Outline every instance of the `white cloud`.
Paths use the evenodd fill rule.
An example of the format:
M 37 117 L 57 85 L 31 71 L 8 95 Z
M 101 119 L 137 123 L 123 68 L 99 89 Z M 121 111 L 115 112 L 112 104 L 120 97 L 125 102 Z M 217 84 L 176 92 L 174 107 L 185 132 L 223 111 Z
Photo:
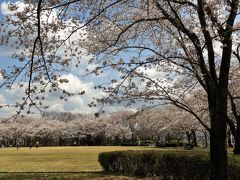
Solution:
M 83 91 L 86 91 L 86 94 L 89 95 L 96 95 L 97 90 L 94 90 L 94 83 L 92 82 L 85 82 L 81 81 L 78 77 L 73 75 L 74 74 L 65 74 L 67 75 L 63 75 L 58 79 L 61 80 L 61 79 L 64 80 L 66 79 L 69 82 L 65 83 L 60 83 L 59 87 L 71 93 L 75 93 Z
M 59 87 L 64 90 L 71 93 L 77 93 L 83 91 L 87 92 L 83 95 L 68 97 L 67 101 L 61 100 L 59 98 L 60 94 L 59 94 L 55 96 L 54 97 L 50 94 L 47 95 L 44 104 L 49 106 L 48 112 L 49 111 L 66 111 L 74 113 L 92 113 L 96 111 L 96 109 L 90 108 L 87 106 L 93 98 L 99 97 L 104 93 L 102 92 L 94 89 L 94 83 L 92 82 L 85 82 L 81 81 L 78 77 L 73 75 L 74 74 L 65 74 L 60 77 L 59 80 L 61 79 L 66 81 L 67 80 L 69 82 L 65 83 L 60 83 Z
M 141 67 L 137 69 L 139 70 L 137 71 L 142 72 L 148 76 L 148 77 L 152 79 L 163 78 L 166 76 L 166 73 L 161 71 L 158 71 L 158 70 L 154 68 L 148 69 L 143 68 L 145 67 Z
M 4 96 L 0 94 L 0 104 L 4 104 L 6 101 L 4 97 L 2 97 Z
M 99 97 L 104 94 L 103 93 L 102 91 L 96 90 L 94 88 L 94 83 L 92 82 L 84 82 L 82 81 L 77 77 L 72 74 L 65 74 L 67 75 L 62 75 L 60 78 L 69 80 L 68 81 L 68 83 L 61 83 L 59 87 L 71 93 L 75 93 L 83 91 L 87 92 L 83 95 L 72 96 L 68 98 L 66 102 L 65 100 L 58 98 L 62 95 L 59 91 L 59 93 L 53 92 L 48 94 L 46 90 L 45 98 L 46 99 L 42 102 L 44 106 L 50 107 L 46 110 L 49 111 L 56 111 L 63 112 L 63 111 L 75 113 L 93 113 L 97 111 L 97 109 L 88 107 L 88 105 L 92 100 L 93 96 L 95 98 Z M 0 104 L 15 104 L 15 102 L 21 100 L 21 98 L 25 96 L 24 93 L 24 88 L 21 88 L 15 85 L 14 85 L 11 90 L 8 90 L 0 89 Z M 16 111 L 18 109 L 12 108 L 3 108 L 5 109 L 0 109 L 0 112 L 1 116 L 6 115 L 12 114 L 13 115 Z M 25 83 L 25 86 L 27 86 L 27 83 Z
M 59 79 L 60 82 L 63 81 L 59 86 L 60 88 L 65 90 L 71 93 L 75 93 L 83 91 L 82 90 L 84 85 L 83 84 L 78 78 L 78 77 L 75 76 L 71 74 L 66 74 L 68 75 L 62 75 Z
M 94 69 L 98 66 L 95 64 L 89 64 L 87 67 L 88 70 L 91 71 L 96 70 Z
M 1 4 L 1 14 L 5 16 L 6 15 L 11 15 L 17 12 L 19 12 L 23 11 L 26 6 L 26 4 L 20 1 L 15 2 L 10 4 L 10 2 L 6 2 L 6 1 L 2 3 Z
M 115 105 L 111 105 L 113 106 L 106 106 L 105 109 L 106 112 L 112 112 L 125 111 L 125 110 L 128 111 L 136 112 L 138 110 L 136 108 L 132 107 L 126 107 Z
M 3 2 L 1 5 L 1 13 L 2 15 L 6 15 L 13 14 L 13 12 L 8 9 L 8 3 L 7 2 Z

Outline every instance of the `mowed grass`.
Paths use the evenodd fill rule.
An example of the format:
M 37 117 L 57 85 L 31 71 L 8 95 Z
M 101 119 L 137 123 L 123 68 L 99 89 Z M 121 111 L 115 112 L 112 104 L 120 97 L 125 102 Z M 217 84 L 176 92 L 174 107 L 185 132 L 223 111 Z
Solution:
M 118 176 L 109 175 L 102 173 L 60 173 L 48 173 L 44 172 L 46 173 L 0 173 L 0 179 L 3 180 L 117 180 L 118 178 Z M 126 179 L 127 177 L 126 178 L 125 176 L 125 180 L 133 180 L 130 178 Z M 118 179 L 121 180 L 123 179 Z
M 147 150 L 152 149 L 156 150 L 155 148 L 147 147 L 131 147 L 109 146 L 82 146 L 80 147 L 51 147 L 27 148 L 19 148 L 18 150 L 15 148 L 0 148 L 0 172 L 89 172 L 100 171 L 102 170 L 98 162 L 98 154 L 101 152 L 113 151 L 118 150 Z
M 139 178 L 120 176 L 103 173 L 98 161 L 98 154 L 101 152 L 113 151 L 138 150 L 157 150 L 164 152 L 174 151 L 188 153 L 197 153 L 195 154 L 204 153 L 209 153 L 209 149 L 201 148 L 194 148 L 194 150 L 189 151 L 185 150 L 181 147 L 177 148 L 165 148 L 143 147 L 131 147 L 109 146 L 82 146 L 80 147 L 49 147 L 31 148 L 33 149 L 25 148 L 21 148 L 17 150 L 16 148 L 0 148 L 0 179 L 3 180 L 16 180 L 14 179 L 23 180 L 27 179 L 32 180 L 50 180 L 54 179 L 59 180 L 70 180 L 68 179 L 77 180 L 124 180 L 135 180 Z M 236 156 L 232 154 L 232 151 L 229 151 L 229 160 L 234 162 L 240 165 L 240 156 Z

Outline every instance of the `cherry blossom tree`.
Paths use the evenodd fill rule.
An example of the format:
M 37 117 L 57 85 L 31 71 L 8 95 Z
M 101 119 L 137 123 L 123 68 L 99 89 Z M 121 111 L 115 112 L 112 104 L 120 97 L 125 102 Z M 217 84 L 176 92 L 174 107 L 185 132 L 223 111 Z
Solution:
M 124 140 L 128 140 L 132 138 L 132 130 L 130 129 L 130 125 L 123 117 L 122 121 L 119 115 L 117 119 L 113 119 L 114 116 L 108 116 L 97 118 L 97 119 L 93 116 L 87 116 L 67 121 L 63 121 L 54 119 L 38 118 L 24 118 L 5 120 L 1 120 L 0 125 L 1 134 L 0 135 L 0 140 L 3 144 L 8 145 L 14 145 L 14 146 L 18 143 L 23 146 L 27 146 L 36 142 L 37 140 L 42 145 L 46 146 L 53 145 L 57 146 L 62 145 L 109 145 L 114 144 L 120 145 Z M 126 113 L 121 113 L 118 114 L 128 114 Z
M 202 114 L 202 112 L 198 109 L 200 108 L 194 110 L 197 115 L 198 112 L 198 117 L 202 118 L 200 123 L 198 119 L 197 119 L 191 114 L 186 111 L 183 110 L 172 105 L 168 105 L 160 108 L 153 109 L 148 111 L 143 114 L 139 115 L 139 120 L 142 119 L 143 122 L 139 121 L 137 121 L 142 124 L 142 126 L 147 130 L 141 133 L 143 134 L 147 134 L 151 133 L 153 137 L 157 135 L 158 136 L 157 140 L 161 140 L 161 136 L 166 136 L 166 134 L 171 134 L 171 136 L 173 136 L 181 138 L 186 134 L 187 139 L 189 143 L 193 142 L 196 146 L 197 144 L 196 132 L 199 132 L 205 130 L 209 133 L 209 128 L 204 128 L 209 126 L 209 118 L 208 114 Z M 192 103 L 196 103 L 196 99 L 195 101 L 192 101 Z

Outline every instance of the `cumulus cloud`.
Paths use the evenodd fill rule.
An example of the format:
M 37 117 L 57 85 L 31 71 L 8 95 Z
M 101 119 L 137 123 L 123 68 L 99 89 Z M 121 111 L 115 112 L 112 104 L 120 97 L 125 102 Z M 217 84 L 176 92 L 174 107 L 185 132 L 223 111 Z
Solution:
M 1 4 L 1 13 L 2 15 L 6 15 L 9 14 L 8 3 L 4 2 L 2 3 Z
M 60 82 L 63 81 L 63 83 L 60 83 L 59 87 L 62 89 L 63 89 L 71 93 L 75 93 L 80 92 L 85 86 L 85 88 L 89 86 L 89 85 L 85 83 L 85 84 L 81 81 L 75 76 L 71 74 L 65 74 L 67 75 L 62 75 L 59 79 Z
M 148 69 L 143 68 L 145 67 L 142 67 L 138 68 L 138 70 L 139 72 L 143 72 L 145 74 L 150 78 L 152 79 L 163 78 L 166 76 L 166 72 L 158 71 L 158 70 L 154 68 Z
M 69 81 L 66 83 L 61 83 L 59 87 L 62 89 L 66 90 L 67 92 L 74 93 L 85 91 L 85 95 L 73 96 L 68 98 L 67 101 L 61 100 L 59 99 L 59 95 L 55 96 L 53 99 L 49 93 L 44 104 L 48 105 L 49 107 L 48 111 L 65 111 L 75 113 L 92 113 L 97 111 L 93 108 L 89 108 L 87 105 L 92 101 L 92 98 L 96 98 L 101 96 L 102 94 L 103 96 L 103 92 L 99 92 L 99 90 L 95 90 L 94 87 L 94 83 L 92 82 L 84 82 L 77 77 L 72 74 L 65 74 L 60 77 L 60 79 L 63 79 Z
M 3 1 L 5 2 L 2 2 L 0 6 L 1 14 L 5 16 L 10 15 L 14 15 L 15 13 L 24 11 L 24 9 L 28 6 L 23 2 L 19 1 L 13 2 L 9 2 Z
M 75 93 L 83 91 L 87 92 L 83 95 L 68 97 L 67 101 L 60 99 L 61 93 L 51 92 L 46 92 L 45 96 L 45 100 L 43 102 L 44 106 L 50 107 L 46 110 L 49 111 L 53 111 L 79 113 L 87 113 L 87 114 L 96 112 L 97 110 L 96 108 L 92 108 L 88 107 L 88 105 L 92 100 L 92 98 L 96 98 L 102 96 L 103 92 L 94 89 L 94 83 L 92 82 L 84 82 L 77 77 L 72 74 L 65 74 L 60 77 L 60 79 L 64 79 L 68 81 L 67 83 L 62 83 L 60 84 L 60 88 L 67 91 L 71 93 Z M 1 105 L 6 104 L 15 104 L 16 101 L 20 101 L 23 96 L 24 98 L 24 89 L 17 86 L 13 86 L 11 90 L 7 90 L 1 89 L 0 92 L 0 103 Z M 0 113 L 1 115 L 5 115 L 14 114 L 15 113 L 17 109 L 11 108 L 3 108 L 5 109 L 0 109 Z M 27 86 L 27 84 L 24 85 Z

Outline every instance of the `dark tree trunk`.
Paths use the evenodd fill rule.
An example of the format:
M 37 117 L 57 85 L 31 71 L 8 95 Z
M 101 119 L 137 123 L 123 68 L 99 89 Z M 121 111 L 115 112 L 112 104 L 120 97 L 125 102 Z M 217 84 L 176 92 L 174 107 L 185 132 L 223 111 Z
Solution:
M 228 146 L 229 147 L 233 147 L 231 136 L 231 131 L 229 129 L 227 132 Z
M 202 131 L 202 132 L 204 136 L 204 141 L 203 139 L 204 147 L 207 148 L 208 146 L 208 137 L 207 133 L 208 133 L 206 129 L 205 129 L 203 130 Z
M 236 131 L 235 136 L 236 134 L 234 141 L 235 139 L 234 153 L 235 154 L 240 154 L 240 116 L 238 116 L 237 123 Z
M 193 136 L 193 141 L 192 142 L 194 146 L 198 146 L 197 141 L 196 135 L 196 131 L 195 130 L 191 130 L 192 138 Z
M 226 133 L 227 111 L 227 96 L 224 90 L 218 90 L 218 92 L 214 93 L 213 97 L 209 97 L 215 99 L 215 101 L 211 101 L 209 104 L 210 116 L 211 121 L 210 142 L 210 152 L 211 174 L 211 179 L 214 180 L 227 180 L 227 159 L 226 138 Z
M 208 140 L 207 131 L 205 129 L 204 133 L 205 145 L 206 149 L 208 146 Z
M 232 108 L 231 109 L 233 114 L 235 118 L 237 123 L 237 127 L 235 127 L 235 124 L 233 120 L 231 120 L 228 116 L 228 121 L 227 121 L 233 136 L 234 136 L 235 145 L 234 147 L 234 151 L 233 149 L 234 154 L 240 154 L 240 116 L 236 106 L 236 102 L 235 104 L 233 97 L 229 92 L 229 96 Z
M 190 131 L 186 131 L 186 133 L 188 144 L 192 143 L 191 142 L 191 133 L 188 132 Z

